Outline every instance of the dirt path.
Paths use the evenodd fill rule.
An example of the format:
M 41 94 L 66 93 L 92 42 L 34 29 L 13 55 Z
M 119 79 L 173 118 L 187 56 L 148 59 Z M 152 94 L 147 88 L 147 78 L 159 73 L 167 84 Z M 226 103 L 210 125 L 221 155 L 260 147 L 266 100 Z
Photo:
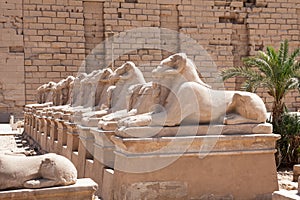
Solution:
M 277 173 L 278 177 L 279 189 L 292 190 L 297 190 L 298 188 L 298 183 L 296 182 L 292 182 L 293 178 L 293 173 L 292 169 L 288 168 L 286 169 L 279 169 Z

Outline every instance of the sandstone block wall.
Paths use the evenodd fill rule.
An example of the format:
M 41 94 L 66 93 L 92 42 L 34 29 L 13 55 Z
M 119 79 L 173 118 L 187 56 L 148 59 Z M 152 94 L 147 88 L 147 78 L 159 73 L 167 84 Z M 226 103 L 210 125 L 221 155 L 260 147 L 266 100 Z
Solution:
M 6 0 L 8 1 L 1 0 L 0 3 L 0 117 L 1 121 L 6 119 L 9 112 L 20 113 L 21 115 L 22 107 L 25 103 L 24 66 L 24 49 L 23 42 L 24 38 L 23 36 L 22 21 L 23 23 L 22 1 L 16 0 Z
M 51 81 L 57 81 L 69 75 L 76 75 L 79 70 L 90 71 L 108 66 L 115 68 L 129 60 L 135 62 L 142 70 L 149 81 L 151 77 L 151 70 L 164 58 L 170 54 L 180 51 L 186 51 L 199 67 L 203 77 L 209 84 L 213 84 L 219 70 L 232 66 L 241 65 L 241 59 L 246 56 L 255 55 L 258 50 L 263 50 L 266 46 L 271 45 L 278 48 L 279 42 L 285 39 L 290 40 L 291 50 L 300 46 L 300 2 L 296 0 L 22 0 L 0 0 L 0 17 L 1 33 L 0 54 L 1 58 L 0 71 L 8 75 L 0 78 L 0 101 L 3 109 L 14 112 L 14 106 L 20 108 L 25 103 L 33 103 L 35 99 L 36 88 L 42 84 Z M 297 92 L 291 92 L 286 101 L 289 108 L 294 111 L 299 109 L 300 99 Z M 225 83 L 226 89 L 239 89 L 241 79 L 232 79 Z M 258 93 L 265 101 L 269 110 L 271 107 L 271 99 L 262 88 Z M 182 35 L 193 39 L 195 43 L 188 43 Z M 207 51 L 207 55 L 194 46 L 200 46 Z
M 26 96 L 26 102 L 35 102 L 35 89 L 42 84 L 51 81 L 58 81 L 70 75 L 76 75 L 81 63 L 85 57 L 85 43 L 83 6 L 83 2 L 75 0 L 64 0 L 60 1 L 52 0 L 24 0 L 23 8 L 24 20 L 23 26 L 24 32 L 25 74 Z

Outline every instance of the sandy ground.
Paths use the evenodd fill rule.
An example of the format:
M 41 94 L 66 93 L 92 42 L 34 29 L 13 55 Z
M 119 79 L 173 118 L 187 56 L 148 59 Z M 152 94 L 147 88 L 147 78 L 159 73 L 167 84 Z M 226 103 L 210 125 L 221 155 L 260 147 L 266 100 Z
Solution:
M 279 169 L 277 173 L 278 177 L 278 179 L 279 189 L 292 190 L 297 190 L 298 188 L 298 183 L 296 182 L 292 182 L 293 178 L 293 173 L 292 169 L 286 168 L 284 169 Z

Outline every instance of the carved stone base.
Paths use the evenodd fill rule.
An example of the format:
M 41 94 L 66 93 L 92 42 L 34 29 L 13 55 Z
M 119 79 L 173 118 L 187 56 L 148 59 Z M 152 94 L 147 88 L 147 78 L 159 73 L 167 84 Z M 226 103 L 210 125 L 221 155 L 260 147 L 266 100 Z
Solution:
M 249 124 L 227 125 L 201 125 L 197 126 L 193 125 L 186 125 L 171 127 L 152 126 L 140 127 L 121 127 L 116 131 L 116 135 L 122 137 L 130 137 L 128 138 L 137 137 L 167 137 L 182 136 L 186 136 L 217 135 L 229 135 L 252 134 L 272 134 L 272 125 L 269 123 L 264 123 L 262 124 Z
M 111 140 L 110 139 L 113 134 L 114 136 L 114 132 L 112 131 L 106 131 L 100 130 L 97 128 L 91 128 L 90 131 L 93 135 L 95 139 L 94 146 L 94 158 L 106 166 L 112 168 L 114 167 L 115 156 L 114 154 L 115 146 Z
M 72 199 L 81 200 L 94 200 L 95 198 L 94 194 L 97 189 L 97 185 L 92 179 L 86 178 L 84 179 L 78 179 L 76 184 L 68 186 L 53 187 L 49 188 L 33 189 L 23 189 L 3 191 L 0 191 L 0 199 L 3 200 L 11 200 L 15 199 L 22 200 L 33 200 L 37 199 L 42 200 L 74 200 Z
M 274 153 L 275 153 L 275 143 L 279 136 L 274 134 L 247 134 L 243 135 L 223 135 L 172 137 L 150 138 L 122 138 L 115 136 L 111 136 L 116 145 L 116 152 L 114 176 L 114 199 L 211 199 L 212 196 L 218 199 L 271 199 L 271 194 L 278 189 L 277 177 Z
M 288 190 L 279 190 L 281 191 L 277 191 L 272 194 L 272 200 L 299 200 L 300 198 L 299 194 L 298 196 L 298 191 L 296 190 L 286 191 Z

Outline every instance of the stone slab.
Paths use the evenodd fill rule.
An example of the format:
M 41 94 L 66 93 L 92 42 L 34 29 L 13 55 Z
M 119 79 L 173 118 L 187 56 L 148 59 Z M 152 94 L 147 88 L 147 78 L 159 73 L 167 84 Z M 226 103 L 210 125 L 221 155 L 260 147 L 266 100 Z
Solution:
M 286 191 L 288 190 L 281 190 L 279 191 L 275 191 L 272 195 L 272 200 L 300 200 L 300 196 L 298 195 L 298 191 L 296 190 Z
M 10 152 L 15 150 L 16 148 L 17 150 L 17 146 L 14 136 L 0 136 L 0 153 L 6 152 Z
M 78 179 L 76 184 L 73 185 L 56 187 L 36 189 L 23 189 L 3 191 L 0 192 L 0 199 L 3 200 L 16 200 L 14 199 L 23 200 L 37 200 L 35 199 L 44 200 L 75 200 L 73 199 L 80 200 L 94 200 L 95 198 L 94 194 L 97 189 L 98 186 L 92 179 L 86 178 L 82 179 Z
M 298 181 L 298 177 L 300 176 L 300 164 L 296 164 L 298 165 L 294 165 L 293 168 L 293 181 L 296 182 Z
M 160 155 L 175 155 L 175 156 L 183 154 L 205 154 L 209 153 L 210 155 L 215 154 L 248 154 L 262 152 L 275 152 L 275 143 L 281 136 L 274 134 L 248 134 L 246 135 L 220 135 L 198 136 L 174 137 L 146 138 L 123 138 L 116 136 L 112 136 L 111 138 L 115 143 L 117 152 L 123 154 L 127 157 L 145 156 Z
M 237 134 L 235 135 L 248 134 L 272 134 L 272 125 L 268 123 L 264 123 L 262 124 L 250 124 L 228 125 L 201 125 L 197 126 L 185 125 L 174 127 L 148 126 L 146 127 L 121 127 L 116 131 L 116 135 L 122 137 L 157 137 L 188 136 L 211 135 L 230 135 Z
M 22 132 L 17 130 L 12 130 L 11 125 L 9 124 L 0 124 L 0 136 L 13 135 L 18 135 L 22 134 Z

